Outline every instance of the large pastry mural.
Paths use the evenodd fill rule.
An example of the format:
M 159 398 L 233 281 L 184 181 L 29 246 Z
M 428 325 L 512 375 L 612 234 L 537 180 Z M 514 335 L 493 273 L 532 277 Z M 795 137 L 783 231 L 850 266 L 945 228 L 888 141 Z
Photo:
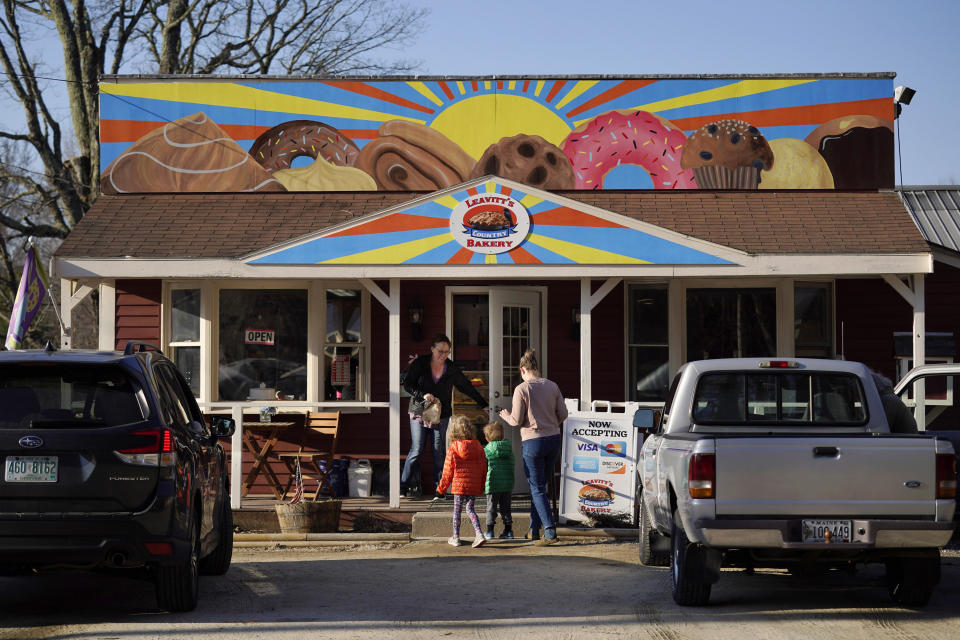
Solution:
M 757 78 L 514 79 L 352 80 L 218 79 L 185 81 L 125 79 L 101 83 L 101 184 L 103 193 L 405 190 L 436 191 L 490 174 L 549 191 L 612 189 L 874 189 L 894 186 L 893 90 L 891 77 L 781 77 Z

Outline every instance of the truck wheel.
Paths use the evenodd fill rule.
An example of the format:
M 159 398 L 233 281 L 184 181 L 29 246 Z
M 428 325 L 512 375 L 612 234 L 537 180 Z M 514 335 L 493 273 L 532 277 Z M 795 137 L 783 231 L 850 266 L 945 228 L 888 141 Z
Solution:
M 664 537 L 654 527 L 646 509 L 642 493 L 639 502 L 639 559 L 642 565 L 664 567 L 670 565 L 670 551 L 661 549 L 668 544 Z
M 671 561 L 672 597 L 677 604 L 685 606 L 702 606 L 708 603 L 712 585 L 706 579 L 702 545 L 690 542 L 684 530 L 680 519 L 679 512 L 675 511 L 673 515 L 673 522 L 671 538 Z
M 934 550 L 937 556 L 926 558 L 898 558 L 888 561 L 887 566 L 888 589 L 891 597 L 897 604 L 907 607 L 921 607 L 927 604 L 932 594 L 933 588 L 939 580 L 940 559 L 938 550 Z
M 199 521 L 192 526 L 191 539 L 191 552 L 184 562 L 178 565 L 164 566 L 157 566 L 155 588 L 157 601 L 160 608 L 172 612 L 182 612 L 194 610 L 198 602 L 199 582 Z
M 204 575 L 222 575 L 226 573 L 230 566 L 232 558 L 233 542 L 234 533 L 232 512 L 228 495 L 224 495 L 218 527 L 217 540 L 217 546 L 209 555 L 201 559 L 199 565 L 200 573 Z

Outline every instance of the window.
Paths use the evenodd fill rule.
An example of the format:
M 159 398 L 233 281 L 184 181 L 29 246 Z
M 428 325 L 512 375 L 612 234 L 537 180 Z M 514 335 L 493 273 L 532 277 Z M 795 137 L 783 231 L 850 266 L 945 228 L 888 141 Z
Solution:
M 194 396 L 200 396 L 200 289 L 172 289 L 171 294 L 171 338 L 168 346 L 171 358 L 183 374 Z
M 633 285 L 628 288 L 628 380 L 627 398 L 632 401 L 653 402 L 663 401 L 666 396 L 669 383 L 668 313 L 668 292 L 665 285 Z
M 706 374 L 699 380 L 694 400 L 693 421 L 702 424 L 770 425 L 775 424 L 800 425 L 857 425 L 865 423 L 867 415 L 861 387 L 857 376 L 841 373 L 761 373 L 719 372 Z
M 750 288 L 734 289 L 705 288 L 687 290 L 686 307 L 687 360 L 692 360 L 737 357 L 775 356 L 777 348 L 776 317 L 776 290 L 772 288 Z
M 832 289 L 830 283 L 797 283 L 794 289 L 794 323 L 795 353 L 797 357 L 831 358 L 833 354 L 832 329 Z
M 264 388 L 270 396 L 278 393 L 286 399 L 306 400 L 307 386 L 306 373 L 308 320 L 307 307 L 307 294 L 306 290 L 223 289 L 219 296 L 218 390 L 220 400 L 248 400 L 251 388 Z
M 331 288 L 326 290 L 326 333 L 324 345 L 325 384 L 322 396 L 324 400 L 337 400 L 356 401 L 364 399 L 362 368 L 365 346 L 363 342 L 363 297 L 360 290 Z

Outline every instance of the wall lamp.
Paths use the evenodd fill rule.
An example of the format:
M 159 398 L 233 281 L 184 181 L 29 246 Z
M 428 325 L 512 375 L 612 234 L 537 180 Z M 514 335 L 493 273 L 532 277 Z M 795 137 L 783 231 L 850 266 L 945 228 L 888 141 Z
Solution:
M 580 341 L 580 333 L 581 315 L 579 306 L 574 306 L 571 310 L 571 339 L 575 341 Z
M 915 90 L 909 87 L 901 85 L 895 88 L 894 92 L 895 108 L 895 113 L 894 118 L 897 119 L 900 115 L 902 111 L 902 105 L 909 105 L 916 92 Z
M 423 314 L 423 306 L 418 302 L 413 302 L 408 308 L 408 319 L 410 324 L 411 336 L 411 340 L 415 342 L 421 340 L 422 336 Z

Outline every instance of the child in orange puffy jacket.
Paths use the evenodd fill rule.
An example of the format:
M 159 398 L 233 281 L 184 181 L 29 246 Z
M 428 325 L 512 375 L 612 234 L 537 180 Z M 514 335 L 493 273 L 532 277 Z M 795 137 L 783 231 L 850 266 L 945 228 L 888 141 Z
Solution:
M 454 496 L 453 524 L 453 535 L 447 542 L 452 546 L 460 546 L 459 534 L 462 509 L 464 505 L 476 533 L 472 547 L 480 547 L 486 542 L 475 509 L 475 497 L 484 493 L 487 465 L 484 450 L 476 436 L 476 431 L 465 416 L 452 416 L 449 422 L 448 435 L 450 442 L 447 451 L 441 480 L 437 487 L 437 492 L 441 497 L 449 487 Z

